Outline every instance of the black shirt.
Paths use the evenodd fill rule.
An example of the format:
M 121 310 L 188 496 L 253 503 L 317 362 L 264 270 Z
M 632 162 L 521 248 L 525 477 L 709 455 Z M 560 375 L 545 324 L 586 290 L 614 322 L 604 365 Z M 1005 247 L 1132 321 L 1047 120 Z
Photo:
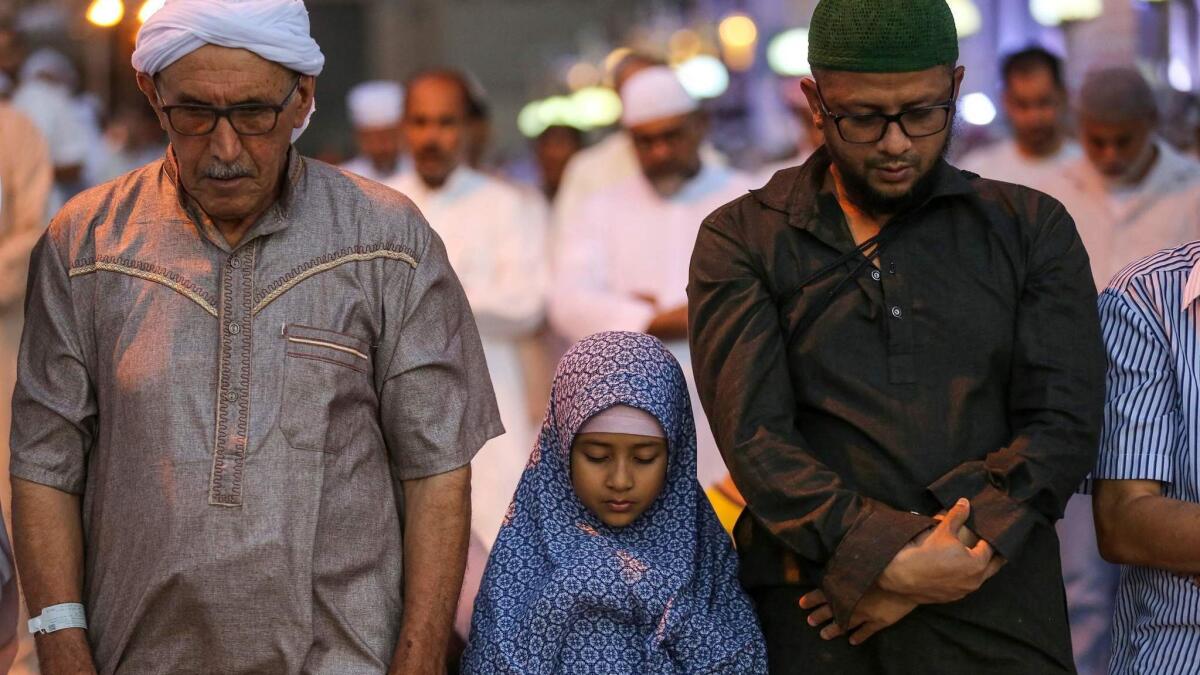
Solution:
M 802 167 L 781 171 L 764 187 L 717 210 L 702 226 L 691 263 L 689 294 L 692 357 L 696 383 L 721 451 L 749 506 L 735 533 L 743 563 L 743 581 L 750 590 L 775 586 L 823 587 L 843 626 L 858 601 L 902 546 L 935 522 L 930 517 L 966 496 L 972 503 L 971 528 L 1009 562 L 978 591 L 957 603 L 923 606 L 843 659 L 837 672 L 877 672 L 868 655 L 884 651 L 922 653 L 923 672 L 958 672 L 1001 648 L 1025 667 L 995 672 L 1036 672 L 1072 669 L 1054 522 L 1094 461 L 1101 418 L 1105 363 L 1089 261 L 1070 217 L 1058 201 L 1028 188 L 991 181 L 938 162 L 930 195 L 919 207 L 895 217 L 884 227 L 878 265 L 864 264 L 834 197 L 821 189 L 831 160 L 822 149 Z M 794 645 L 825 649 L 813 630 Z

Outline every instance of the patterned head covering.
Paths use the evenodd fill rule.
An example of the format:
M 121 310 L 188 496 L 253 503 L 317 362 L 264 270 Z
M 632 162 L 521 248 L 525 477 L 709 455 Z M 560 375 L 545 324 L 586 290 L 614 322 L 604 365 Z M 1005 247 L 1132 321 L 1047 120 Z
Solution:
M 679 365 L 658 339 L 637 333 L 608 332 L 586 338 L 565 354 L 556 371 L 549 409 L 538 440 L 492 552 L 475 605 L 470 644 L 464 659 L 463 673 L 655 674 L 660 673 L 766 673 L 765 645 L 752 608 L 737 581 L 737 558 L 696 478 L 696 440 L 688 393 Z M 667 480 L 657 500 L 634 522 L 621 530 L 608 528 L 578 500 L 570 484 L 569 453 L 575 434 L 589 418 L 617 403 L 639 408 L 657 417 L 669 441 Z

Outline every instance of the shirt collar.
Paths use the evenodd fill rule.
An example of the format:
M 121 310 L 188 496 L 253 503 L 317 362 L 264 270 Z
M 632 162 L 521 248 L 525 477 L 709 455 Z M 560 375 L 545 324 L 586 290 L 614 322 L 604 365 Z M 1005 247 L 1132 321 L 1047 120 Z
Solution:
M 832 162 L 828 149 L 822 145 L 803 165 L 777 172 L 764 188 L 750 191 L 760 203 L 767 207 L 787 214 L 789 224 L 800 229 L 811 230 L 822 222 L 819 196 L 822 194 L 825 177 Z M 933 169 L 934 175 L 932 191 L 921 207 L 936 199 L 949 196 L 970 194 L 975 190 L 964 173 L 940 158 Z
M 1181 311 L 1185 312 L 1189 310 L 1200 296 L 1200 260 L 1199 258 L 1190 271 L 1182 291 L 1182 296 Z
M 285 179 L 281 187 L 280 197 L 259 219 L 251 228 L 240 243 L 239 247 L 255 238 L 283 230 L 288 226 L 292 213 L 298 201 L 301 183 L 305 173 L 305 163 L 299 152 L 293 147 L 289 147 Z M 220 247 L 228 248 L 223 237 L 195 200 L 188 195 L 179 178 L 178 162 L 173 146 L 169 146 L 162 168 L 175 191 L 175 197 L 180 206 L 193 222 L 198 226 Z

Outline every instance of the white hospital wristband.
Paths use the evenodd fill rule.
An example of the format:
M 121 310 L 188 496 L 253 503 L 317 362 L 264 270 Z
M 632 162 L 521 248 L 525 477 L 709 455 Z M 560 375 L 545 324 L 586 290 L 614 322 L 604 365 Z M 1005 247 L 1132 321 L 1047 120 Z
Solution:
M 69 628 L 81 628 L 86 630 L 87 626 L 85 611 L 83 605 L 79 603 L 64 603 L 44 608 L 40 616 L 28 620 L 28 629 L 31 634 L 41 633 L 46 634 Z

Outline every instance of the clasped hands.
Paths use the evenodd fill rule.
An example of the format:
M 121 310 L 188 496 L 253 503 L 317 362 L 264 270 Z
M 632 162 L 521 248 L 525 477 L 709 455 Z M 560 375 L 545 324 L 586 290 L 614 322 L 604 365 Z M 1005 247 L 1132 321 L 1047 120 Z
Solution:
M 970 514 L 970 503 L 961 498 L 950 510 L 934 517 L 940 521 L 937 526 L 919 535 L 900 550 L 856 606 L 848 626 L 841 626 L 834 622 L 832 609 L 822 591 L 817 589 L 803 596 L 799 602 L 800 608 L 809 611 L 808 624 L 819 629 L 822 639 L 831 640 L 849 633 L 849 644 L 859 645 L 881 630 L 898 622 L 922 604 L 939 604 L 957 601 L 976 591 L 1004 565 L 1004 559 L 996 554 L 987 542 L 981 540 L 965 526 Z

